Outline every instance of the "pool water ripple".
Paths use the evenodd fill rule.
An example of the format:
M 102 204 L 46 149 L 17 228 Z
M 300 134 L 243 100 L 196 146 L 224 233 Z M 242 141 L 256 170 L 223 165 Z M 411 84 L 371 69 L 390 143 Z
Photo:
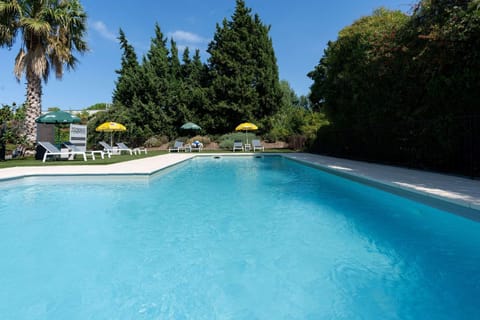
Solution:
M 2 257 L 0 268 L 0 301 L 10 301 L 0 305 L 1 319 L 266 319 L 423 319 L 469 319 L 480 313 L 476 300 L 480 294 L 480 224 L 475 222 L 370 188 L 279 157 L 237 158 L 223 157 L 219 159 L 193 159 L 173 170 L 151 178 L 147 183 L 129 179 L 107 182 L 91 178 L 76 184 L 52 179 L 21 182 L 0 189 L 0 250 Z

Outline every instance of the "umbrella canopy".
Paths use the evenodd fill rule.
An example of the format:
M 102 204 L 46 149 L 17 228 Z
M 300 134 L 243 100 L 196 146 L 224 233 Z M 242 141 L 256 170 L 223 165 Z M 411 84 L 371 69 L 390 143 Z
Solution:
M 255 124 L 247 122 L 246 122 L 238 125 L 235 129 L 237 131 L 245 131 L 246 138 L 246 142 L 248 145 L 248 138 L 247 131 L 251 131 L 259 129 L 258 128 Z
M 238 131 L 246 131 L 257 130 L 258 128 L 255 124 L 247 122 L 246 122 L 238 125 L 235 130 Z
M 122 124 L 115 122 L 105 122 L 98 126 L 96 129 L 97 132 L 110 132 L 112 133 L 110 137 L 110 145 L 113 146 L 113 132 L 118 131 L 126 131 L 126 127 Z
M 113 122 L 105 122 L 97 127 L 96 130 L 98 132 L 109 132 L 122 131 L 126 131 L 126 127 L 123 125 L 119 123 Z
M 201 130 L 201 127 L 200 126 L 196 124 L 191 122 L 188 122 L 184 124 L 179 128 L 186 130 Z
M 81 119 L 75 116 L 68 112 L 62 111 L 54 111 L 43 114 L 34 121 L 37 123 L 48 124 L 52 124 L 56 125 L 59 124 L 63 124 L 80 123 Z M 61 142 L 61 138 L 60 129 L 56 127 L 55 130 L 55 143 L 58 144 Z
M 67 112 L 63 111 L 53 111 L 42 115 L 35 120 L 36 123 L 55 124 L 59 124 L 66 123 L 64 124 L 73 123 L 80 123 L 81 119 Z

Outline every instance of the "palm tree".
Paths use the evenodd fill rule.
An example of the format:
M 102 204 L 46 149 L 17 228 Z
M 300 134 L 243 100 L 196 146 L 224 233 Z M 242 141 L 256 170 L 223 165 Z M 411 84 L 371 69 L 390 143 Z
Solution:
M 46 82 L 52 69 L 59 80 L 62 76 L 65 67 L 69 70 L 75 67 L 77 60 L 73 55 L 74 51 L 82 53 L 88 50 L 84 37 L 86 36 L 86 14 L 78 0 L 0 0 L 0 46 L 11 48 L 20 32 L 22 42 L 19 52 L 15 60 L 14 72 L 18 82 L 25 73 L 27 84 L 27 107 L 25 128 L 28 141 L 34 143 L 36 138 L 36 127 L 35 120 L 41 113 L 42 79 Z

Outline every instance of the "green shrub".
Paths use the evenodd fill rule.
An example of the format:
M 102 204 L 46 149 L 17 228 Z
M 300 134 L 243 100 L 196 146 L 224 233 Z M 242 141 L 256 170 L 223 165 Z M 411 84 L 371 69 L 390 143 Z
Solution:
M 250 132 L 249 131 L 246 135 L 245 132 L 234 132 L 236 133 L 231 133 L 223 135 L 219 138 L 219 147 L 222 149 L 231 149 L 233 148 L 233 144 L 235 140 L 240 140 L 244 143 L 246 143 L 247 136 L 250 144 L 253 139 L 260 139 L 254 133 Z
M 211 141 L 210 137 L 206 136 L 202 136 L 198 135 L 196 136 L 194 136 L 194 137 L 187 140 L 186 141 L 186 142 L 191 144 L 193 142 L 199 140 L 197 141 L 201 142 L 204 146 L 211 143 Z
M 158 147 L 165 144 L 169 141 L 168 137 L 161 135 L 157 135 L 159 136 L 154 136 L 147 139 L 145 143 L 144 142 L 145 147 Z

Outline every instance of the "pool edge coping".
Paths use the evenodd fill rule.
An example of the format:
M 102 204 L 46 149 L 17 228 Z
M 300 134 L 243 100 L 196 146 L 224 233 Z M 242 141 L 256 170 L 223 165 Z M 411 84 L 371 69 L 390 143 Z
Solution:
M 289 159 L 321 170 L 328 173 L 382 190 L 420 203 L 464 217 L 473 220 L 480 222 L 480 206 L 466 201 L 452 199 L 424 191 L 418 190 L 383 180 L 376 179 L 372 177 L 364 176 L 335 169 L 323 164 L 312 162 L 304 159 L 286 156 Z

